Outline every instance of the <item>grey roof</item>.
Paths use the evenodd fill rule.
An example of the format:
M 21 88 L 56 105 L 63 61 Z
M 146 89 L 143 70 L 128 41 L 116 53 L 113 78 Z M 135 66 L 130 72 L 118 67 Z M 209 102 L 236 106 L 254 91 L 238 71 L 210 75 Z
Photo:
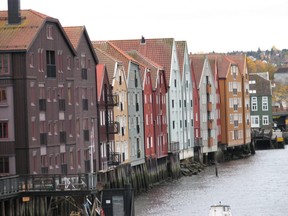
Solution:
M 256 90 L 256 93 L 251 93 L 250 91 L 250 95 L 263 96 L 272 96 L 272 94 L 271 81 L 266 79 L 261 76 L 257 74 L 249 74 L 249 80 L 251 81 L 255 80 L 255 84 L 249 84 L 249 89 L 252 90 Z

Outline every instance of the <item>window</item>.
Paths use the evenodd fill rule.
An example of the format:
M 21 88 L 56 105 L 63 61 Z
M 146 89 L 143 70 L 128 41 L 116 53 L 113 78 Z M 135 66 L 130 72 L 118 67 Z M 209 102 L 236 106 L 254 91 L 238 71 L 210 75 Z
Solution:
M 59 73 L 63 73 L 63 50 L 58 50 L 57 54 L 58 62 L 58 71 Z
M 7 98 L 6 89 L 0 88 L 0 103 L 7 103 Z
M 257 111 L 258 108 L 257 103 L 257 97 L 251 97 L 251 110 L 253 111 Z
M 31 118 L 31 128 L 32 140 L 36 140 L 36 132 L 35 134 L 36 129 L 35 131 L 36 127 L 35 124 L 36 118 L 37 117 L 33 116 Z
M 177 85 L 177 82 L 175 78 L 174 80 L 174 87 L 178 86 Z
M 72 97 L 71 93 L 72 95 L 71 90 L 71 86 L 67 88 L 67 94 L 68 104 L 71 105 L 72 105 Z
M 51 25 L 47 25 L 46 29 L 46 33 L 47 39 L 53 40 L 53 26 Z
M 30 68 L 33 68 L 34 66 L 34 55 L 35 54 L 31 53 L 29 55 L 29 62 Z
M 7 54 L 0 54 L 0 75 L 8 74 L 9 72 L 9 55 Z
M 173 129 L 175 129 L 175 121 L 172 122 L 173 126 Z
M 47 71 L 47 77 L 50 78 L 56 78 L 56 72 L 55 57 L 55 51 L 48 51 L 50 50 L 46 51 L 46 55 Z
M 86 55 L 85 54 L 81 54 L 81 68 L 87 68 L 86 65 Z
M 252 129 L 254 127 L 259 127 L 260 126 L 259 123 L 259 116 L 251 116 L 251 125 Z
M 269 125 L 269 116 L 267 115 L 263 115 L 262 117 L 262 121 L 263 125 Z
M 268 97 L 267 96 L 263 96 L 262 99 L 262 110 L 264 111 L 268 111 Z
M 43 56 L 44 51 L 43 48 L 39 48 L 38 51 L 38 68 L 39 72 L 44 72 L 44 54 Z
M 1 122 L 0 120 L 0 139 L 7 139 L 8 137 L 8 122 L 4 121 Z
M 9 158 L 7 157 L 0 157 L 0 173 L 9 173 Z

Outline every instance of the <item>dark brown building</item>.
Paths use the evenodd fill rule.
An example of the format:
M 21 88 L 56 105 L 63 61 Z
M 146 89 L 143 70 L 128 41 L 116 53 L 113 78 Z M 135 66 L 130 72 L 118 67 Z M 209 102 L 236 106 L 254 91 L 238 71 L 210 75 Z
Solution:
M 91 129 L 91 116 L 95 116 L 95 106 L 89 98 L 89 93 L 95 92 L 91 82 L 87 82 L 87 87 L 83 88 L 85 82 L 78 81 L 74 74 L 77 69 L 77 61 L 81 62 L 81 52 L 77 55 L 75 50 L 58 20 L 32 10 L 19 10 L 19 4 L 10 11 L 0 11 L 0 133 L 0 174 L 9 174 L 70 173 L 76 173 L 83 170 L 83 165 L 80 161 L 80 171 L 78 166 L 77 157 L 79 153 L 78 161 L 83 160 L 82 155 L 85 151 L 84 145 L 86 140 L 78 141 L 84 136 L 89 139 L 84 131 Z M 87 69 L 87 80 L 91 78 L 95 83 L 95 65 L 97 61 L 91 50 L 87 54 L 86 63 L 87 67 L 79 67 L 79 77 L 83 68 Z M 92 109 L 88 116 L 84 110 L 82 118 L 88 120 L 80 125 L 84 134 L 77 136 L 77 118 L 75 114 L 76 103 L 80 103 L 78 107 Z M 7 1 L 16 4 L 20 1 Z M 81 44 L 76 50 L 82 50 Z M 79 87 L 78 91 L 73 91 Z M 82 146 L 78 147 L 79 142 Z
M 77 168 L 77 172 L 91 172 L 91 167 L 94 171 L 99 169 L 99 161 L 95 161 L 99 154 L 98 129 L 97 107 L 96 78 L 96 67 L 98 60 L 85 27 L 83 26 L 78 26 L 76 27 L 65 27 L 64 29 L 77 53 L 77 54 L 74 58 L 74 91 L 74 95 L 70 95 L 70 97 L 74 96 L 75 101 L 74 105 L 75 109 L 76 141 L 76 149 L 71 150 L 72 154 L 69 160 L 75 162 L 75 168 Z M 91 148 L 93 153 L 93 166 L 91 163 Z M 76 157 L 78 161 L 74 161 Z

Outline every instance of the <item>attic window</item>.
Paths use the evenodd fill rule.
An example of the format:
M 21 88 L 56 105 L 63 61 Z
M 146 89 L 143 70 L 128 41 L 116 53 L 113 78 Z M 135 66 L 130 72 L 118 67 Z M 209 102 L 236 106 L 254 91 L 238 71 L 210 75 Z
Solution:
M 53 26 L 51 25 L 47 25 L 46 29 L 46 33 L 47 39 L 53 40 Z

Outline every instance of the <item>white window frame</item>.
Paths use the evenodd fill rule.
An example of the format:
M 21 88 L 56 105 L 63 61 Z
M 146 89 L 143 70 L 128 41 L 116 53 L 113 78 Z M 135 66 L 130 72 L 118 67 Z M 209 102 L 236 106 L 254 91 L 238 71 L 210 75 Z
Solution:
M 267 115 L 263 115 L 262 118 L 262 124 L 265 125 L 269 125 L 269 116 Z
M 263 96 L 262 99 L 262 110 L 264 111 L 268 111 L 268 97 L 267 96 Z
M 251 97 L 251 111 L 257 111 L 258 110 L 257 97 Z

